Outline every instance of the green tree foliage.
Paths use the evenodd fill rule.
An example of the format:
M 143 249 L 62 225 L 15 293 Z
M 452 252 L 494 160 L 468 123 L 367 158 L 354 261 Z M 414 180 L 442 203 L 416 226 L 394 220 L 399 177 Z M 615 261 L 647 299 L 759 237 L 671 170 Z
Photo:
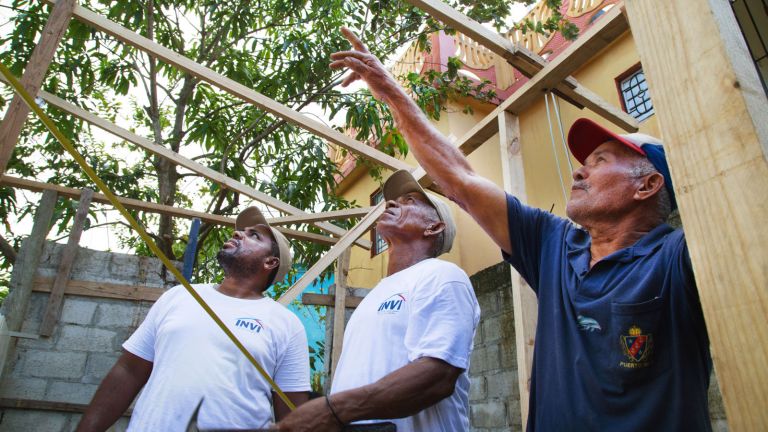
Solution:
M 344 24 L 360 34 L 373 53 L 386 60 L 398 47 L 415 40 L 428 50 L 428 35 L 443 25 L 401 0 L 271 0 L 249 1 L 85 0 L 78 3 L 279 102 L 299 111 L 312 103 L 333 116 L 346 111 L 346 127 L 355 130 L 359 140 L 371 142 L 389 154 L 404 154 L 408 149 L 386 108 L 365 93 L 343 94 L 337 88 L 342 73 L 328 68 L 330 53 L 349 48 L 337 29 Z M 59 47 L 42 88 L 47 91 L 144 136 L 157 143 L 294 206 L 311 211 L 327 211 L 356 205 L 333 194 L 335 166 L 326 155 L 326 144 L 318 138 L 111 37 L 73 19 Z M 47 109 L 56 123 L 75 143 L 101 177 L 120 196 L 233 216 L 249 199 L 208 181 L 189 182 L 194 175 L 127 143 L 107 144 L 90 126 L 56 109 Z M 93 186 L 39 121 L 28 121 L 8 168 L 9 174 L 77 188 Z M 38 1 L 13 0 L 9 6 L 12 31 L 0 36 L 0 60 L 20 77 L 47 19 L 50 6 Z M 485 83 L 478 84 L 458 75 L 459 62 L 452 58 L 446 71 L 404 77 L 419 105 L 437 119 L 450 98 L 471 96 L 486 100 L 494 98 Z M 169 217 L 134 212 L 167 255 L 179 260 L 186 243 L 186 227 Z M 203 223 L 198 246 L 197 281 L 216 278 L 215 253 L 230 231 Z M 449 4 L 479 20 L 501 26 L 508 14 L 508 1 L 475 2 L 450 0 Z M 0 217 L 11 242 L 18 247 L 18 239 L 8 221 L 9 214 L 27 218 L 34 205 L 17 206 L 16 191 L 0 187 Z M 298 260 L 310 266 L 326 248 L 315 244 L 294 242 Z M 77 205 L 60 199 L 56 222 L 59 231 L 65 231 Z M 143 255 L 150 252 L 126 229 L 120 241 Z M 6 87 L 0 91 L 0 106 L 4 111 L 11 94 Z M 321 232 L 313 226 L 293 226 L 298 229 Z M 338 222 L 347 228 L 355 221 Z M 121 119 L 129 112 L 130 124 Z

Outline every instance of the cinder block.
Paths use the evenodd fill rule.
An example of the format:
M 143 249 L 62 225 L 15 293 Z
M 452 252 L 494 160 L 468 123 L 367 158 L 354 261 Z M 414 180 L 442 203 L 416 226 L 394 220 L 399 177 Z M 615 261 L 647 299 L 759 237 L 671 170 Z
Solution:
M 487 397 L 486 386 L 486 378 L 483 376 L 478 376 L 474 377 L 470 377 L 469 400 L 473 402 L 476 401 L 485 399 Z
M 493 343 L 501 339 L 502 335 L 502 326 L 501 319 L 502 315 L 498 315 L 489 317 L 483 320 L 482 324 L 484 339 L 484 343 Z
M 477 297 L 479 305 L 481 309 L 481 313 L 482 319 L 492 316 L 498 313 L 499 309 L 498 293 L 495 291 L 491 291 L 486 293 L 481 294 Z
M 44 378 L 79 379 L 83 374 L 87 357 L 87 353 L 71 352 L 54 352 L 31 350 L 24 352 L 23 366 L 22 373 L 27 376 Z
M 62 309 L 61 317 L 59 321 L 61 323 L 85 325 L 91 324 L 94 315 L 98 304 L 97 300 L 78 298 L 66 297 Z
M 47 384 L 47 380 L 39 378 L 11 376 L 6 376 L 0 384 L 0 397 L 5 398 L 36 399 L 41 399 L 44 397 Z
M 141 311 L 136 302 L 128 301 L 110 300 L 112 301 L 102 301 L 99 305 L 95 325 L 100 328 L 111 327 L 127 327 L 136 326 L 140 323 L 139 319 Z
M 59 431 L 64 430 L 68 422 L 70 415 L 65 413 L 50 412 L 44 411 L 19 410 L 13 409 L 5 409 L 1 418 L 0 416 L 0 432 L 37 431 Z
M 89 403 L 98 386 L 94 384 L 86 384 L 73 382 L 59 381 L 52 381 L 49 386 L 46 393 L 46 400 L 74 403 L 85 404 Z
M 470 419 L 472 427 L 487 428 L 503 428 L 507 426 L 507 417 L 505 404 L 501 401 L 493 401 L 485 403 L 478 403 L 471 405 L 470 409 L 471 413 L 471 417 Z
M 114 331 L 97 328 L 72 325 L 66 325 L 61 328 L 61 333 L 55 347 L 60 350 L 103 352 L 112 352 L 114 349 L 114 340 L 116 336 L 116 332 Z
M 488 345 L 490 346 L 480 347 L 474 350 L 472 354 L 470 366 L 470 374 L 474 375 L 478 375 L 486 371 L 499 369 L 500 365 L 499 348 L 495 345 Z
M 523 431 L 522 422 L 522 416 L 520 402 L 518 396 L 516 399 L 507 399 L 507 409 L 509 430 L 516 431 Z M 515 391 L 519 394 L 519 389 Z
M 81 381 L 84 383 L 95 384 L 99 384 L 114 365 L 119 357 L 117 354 L 97 353 L 93 353 L 89 355 L 86 365 L 86 371 Z
M 515 393 L 519 393 L 518 386 L 517 375 L 517 371 L 502 371 L 497 373 L 487 375 L 487 394 L 488 398 L 506 398 L 511 396 Z

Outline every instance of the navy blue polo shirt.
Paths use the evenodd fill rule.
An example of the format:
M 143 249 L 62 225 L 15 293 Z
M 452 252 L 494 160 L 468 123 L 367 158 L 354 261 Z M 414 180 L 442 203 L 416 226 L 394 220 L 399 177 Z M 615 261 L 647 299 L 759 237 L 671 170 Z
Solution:
M 590 269 L 590 235 L 570 222 L 543 211 L 522 205 L 516 198 L 507 195 L 509 228 L 513 255 L 504 254 L 504 258 L 522 275 L 538 295 L 538 321 L 531 386 L 528 431 L 711 431 L 707 395 L 711 365 L 708 339 L 683 232 L 662 223 L 631 246 L 607 256 Z

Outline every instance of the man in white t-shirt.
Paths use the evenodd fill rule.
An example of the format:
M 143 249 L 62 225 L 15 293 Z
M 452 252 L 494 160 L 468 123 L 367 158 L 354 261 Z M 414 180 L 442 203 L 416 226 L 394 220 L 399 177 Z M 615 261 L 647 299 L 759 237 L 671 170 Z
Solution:
M 79 426 L 77 431 L 104 431 L 124 413 L 139 391 L 143 390 L 135 406 L 128 429 L 134 431 L 184 431 L 198 405 L 197 423 L 201 429 L 252 429 L 268 427 L 274 418 L 279 420 L 290 411 L 254 367 L 182 286 L 176 286 L 163 294 L 153 306 L 142 324 L 123 346 L 124 352 L 99 387 Z M 295 315 L 262 293 L 275 281 L 281 281 L 291 267 L 291 254 L 288 241 L 280 232 L 270 227 L 258 209 L 250 206 L 237 217 L 235 234 L 222 247 L 217 256 L 226 276 L 220 284 L 199 284 L 192 286 L 242 343 L 294 404 L 299 405 L 307 400 L 310 388 L 307 340 L 303 326 Z
M 455 234 L 455 227 L 448 207 L 443 201 L 425 192 L 407 170 L 393 173 L 383 186 L 386 208 L 376 225 L 377 232 L 388 242 L 388 276 L 380 281 L 355 310 L 346 328 L 342 352 L 333 380 L 330 396 L 313 400 L 293 412 L 277 425 L 280 431 L 333 431 L 351 423 L 392 421 L 399 432 L 418 431 L 469 431 L 468 371 L 474 333 L 481 313 L 467 274 L 454 264 L 435 258 L 450 250 Z

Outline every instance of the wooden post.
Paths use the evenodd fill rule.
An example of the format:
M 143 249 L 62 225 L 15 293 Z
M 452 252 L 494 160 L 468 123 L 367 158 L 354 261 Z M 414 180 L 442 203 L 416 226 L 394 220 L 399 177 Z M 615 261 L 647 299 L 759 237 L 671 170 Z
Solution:
M 93 190 L 86 188 L 82 191 L 78 209 L 74 217 L 72 226 L 66 247 L 63 249 L 53 286 L 44 314 L 39 333 L 42 336 L 50 337 L 59 318 L 65 289 L 70 278 L 71 270 L 78 253 L 79 242 L 87 216 L 93 194 Z
M 768 325 L 768 230 L 766 226 L 766 212 L 768 208 L 768 101 L 729 3 L 722 0 L 626 0 L 627 14 L 648 83 L 668 158 L 711 344 L 711 351 L 730 429 L 734 431 L 768 430 Z
M 529 402 L 531 375 L 538 311 L 538 304 L 536 295 L 516 270 L 511 268 L 511 280 L 515 327 L 518 382 L 519 390 L 522 427 L 526 429 Z M 518 117 L 507 112 L 501 112 L 498 117 L 502 172 L 504 191 L 516 197 L 523 203 L 527 201 L 523 163 L 521 151 L 519 124 Z
M 41 87 L 44 78 L 60 41 L 70 22 L 75 5 L 77 0 L 58 0 L 53 8 L 39 40 L 32 54 L 20 82 L 30 94 L 35 95 Z M 0 176 L 4 173 L 11 156 L 30 109 L 18 95 L 14 95 L 11 103 L 0 126 Z
M 337 261 L 337 266 L 335 274 L 335 295 L 334 318 L 332 349 L 332 355 L 331 374 L 328 378 L 332 378 L 335 373 L 342 350 L 346 316 L 345 306 L 347 294 L 347 285 L 346 281 L 349 270 L 349 264 L 351 251 L 348 247 L 339 257 Z
M 31 234 L 22 244 L 13 269 L 9 292 L 0 309 L 0 314 L 5 316 L 8 331 L 20 331 L 31 293 L 34 279 L 40 259 L 45 239 L 49 231 L 57 198 L 57 193 L 52 191 L 44 191 L 37 209 Z M 7 352 L 0 352 L 1 359 L 7 359 L 15 346 L 15 339 L 11 339 L 7 347 Z M 0 370 L 1 375 L 5 370 Z

